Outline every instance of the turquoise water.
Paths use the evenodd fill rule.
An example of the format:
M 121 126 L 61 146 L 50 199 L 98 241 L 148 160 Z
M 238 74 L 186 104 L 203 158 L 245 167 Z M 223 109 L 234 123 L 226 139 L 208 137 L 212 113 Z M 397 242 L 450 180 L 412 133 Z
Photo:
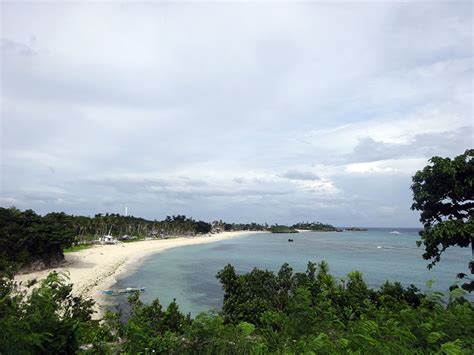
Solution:
M 240 272 L 246 272 L 255 267 L 277 271 L 283 263 L 288 262 L 295 271 L 304 271 L 308 261 L 319 262 L 326 259 L 333 275 L 342 279 L 349 271 L 358 270 L 362 272 L 367 283 L 372 287 L 379 287 L 385 280 L 398 281 L 405 285 L 413 284 L 425 291 L 427 280 L 434 280 L 433 289 L 444 292 L 456 281 L 455 275 L 460 272 L 466 272 L 467 264 L 470 259 L 470 250 L 458 248 L 449 249 L 442 258 L 440 263 L 431 270 L 426 269 L 427 262 L 422 257 L 422 249 L 416 246 L 416 242 L 419 238 L 417 229 L 396 229 L 402 234 L 391 234 L 392 229 L 371 229 L 363 232 L 302 232 L 298 234 L 252 234 L 214 243 L 175 248 L 149 257 L 128 275 L 119 281 L 116 287 L 120 288 L 136 286 L 145 286 L 146 290 L 141 296 L 142 300 L 147 303 L 158 297 L 163 305 L 168 305 L 175 297 L 182 311 L 196 316 L 197 312 L 221 308 L 223 291 L 214 275 L 227 264 L 231 263 Z M 117 299 L 123 309 L 126 297 Z M 288 238 L 294 239 L 293 243 L 288 243 Z

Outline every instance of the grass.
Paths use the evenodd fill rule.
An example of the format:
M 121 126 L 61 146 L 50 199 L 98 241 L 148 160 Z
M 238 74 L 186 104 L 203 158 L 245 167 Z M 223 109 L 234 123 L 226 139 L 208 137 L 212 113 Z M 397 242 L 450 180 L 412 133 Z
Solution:
M 93 244 L 81 244 L 79 245 L 74 245 L 68 248 L 64 249 L 64 253 L 68 253 L 75 252 L 93 247 Z

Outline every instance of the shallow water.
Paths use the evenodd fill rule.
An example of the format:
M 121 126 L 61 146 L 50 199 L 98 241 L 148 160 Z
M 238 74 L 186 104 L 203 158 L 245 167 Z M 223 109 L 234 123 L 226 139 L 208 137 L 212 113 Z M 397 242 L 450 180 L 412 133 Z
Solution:
M 402 234 L 391 234 L 392 229 L 371 229 L 363 232 L 302 232 L 298 234 L 252 234 L 214 243 L 180 247 L 150 256 L 117 283 L 116 287 L 146 286 L 146 290 L 141 296 L 142 300 L 147 303 L 158 297 L 166 307 L 175 297 L 182 311 L 195 315 L 199 312 L 221 307 L 223 291 L 214 275 L 228 263 L 234 265 L 238 272 L 246 272 L 255 267 L 277 271 L 283 263 L 287 262 L 296 271 L 304 271 L 308 261 L 316 262 L 327 261 L 334 276 L 342 278 L 351 271 L 358 270 L 362 272 L 367 283 L 372 287 L 379 287 L 385 280 L 398 281 L 405 285 L 413 284 L 426 291 L 426 280 L 434 280 L 432 289 L 444 292 L 456 281 L 455 275 L 460 272 L 466 272 L 467 264 L 470 259 L 470 249 L 452 248 L 443 255 L 440 263 L 431 270 L 426 269 L 428 262 L 422 258 L 422 249 L 416 246 L 416 242 L 419 238 L 417 229 L 396 229 Z M 120 297 L 115 300 L 125 309 L 126 297 Z M 294 239 L 293 243 L 288 242 L 289 238 Z

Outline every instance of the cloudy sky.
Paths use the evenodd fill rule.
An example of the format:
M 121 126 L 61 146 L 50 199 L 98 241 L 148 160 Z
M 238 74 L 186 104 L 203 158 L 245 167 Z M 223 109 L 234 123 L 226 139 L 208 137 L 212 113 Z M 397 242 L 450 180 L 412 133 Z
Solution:
M 229 221 L 291 223 L 303 220 L 318 220 L 342 226 L 418 226 L 418 214 L 411 211 L 410 177 L 434 155 L 454 156 L 473 146 L 473 6 L 471 2 L 392 2 L 297 3 L 175 3 L 121 4 L 116 2 L 96 3 L 1 3 L 1 148 L 0 205 L 34 209 L 40 213 L 55 211 L 89 215 L 101 212 L 123 213 L 126 204 L 133 215 L 154 218 L 180 213 L 207 220 L 222 218 Z

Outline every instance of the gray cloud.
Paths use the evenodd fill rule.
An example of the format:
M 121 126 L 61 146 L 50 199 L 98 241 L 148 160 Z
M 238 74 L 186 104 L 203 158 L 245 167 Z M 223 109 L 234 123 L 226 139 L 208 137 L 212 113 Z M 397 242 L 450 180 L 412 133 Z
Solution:
M 302 3 L 230 4 L 208 3 L 80 4 L 14 3 L 1 3 L 2 42 L 1 47 L 0 205 L 34 209 L 41 213 L 57 210 L 88 215 L 100 212 L 122 212 L 126 203 L 133 214 L 155 219 L 180 212 L 204 219 L 222 218 L 234 221 L 262 221 L 286 223 L 315 219 L 343 225 L 417 225 L 417 215 L 410 211 L 410 176 L 433 155 L 454 156 L 472 146 L 472 13 L 468 3 L 358 3 L 336 4 Z
M 345 157 L 348 162 L 370 162 L 391 159 L 398 159 L 410 157 L 430 157 L 435 155 L 444 156 L 450 156 L 454 150 L 460 153 L 465 149 L 467 149 L 473 145 L 474 133 L 473 127 L 466 126 L 452 131 L 440 133 L 426 134 L 416 134 L 410 142 L 397 144 L 395 143 L 387 143 L 376 141 L 370 137 L 360 139 L 353 152 Z
M 37 54 L 37 52 L 33 50 L 30 46 L 10 40 L 6 39 L 1 39 L 0 42 L 0 49 L 2 53 L 2 58 L 3 56 L 7 56 L 11 53 L 14 56 L 23 56 L 27 57 L 29 56 L 33 56 Z
M 282 174 L 281 176 L 288 179 L 295 180 L 320 180 L 320 178 L 315 174 L 309 171 L 288 170 L 288 171 Z

